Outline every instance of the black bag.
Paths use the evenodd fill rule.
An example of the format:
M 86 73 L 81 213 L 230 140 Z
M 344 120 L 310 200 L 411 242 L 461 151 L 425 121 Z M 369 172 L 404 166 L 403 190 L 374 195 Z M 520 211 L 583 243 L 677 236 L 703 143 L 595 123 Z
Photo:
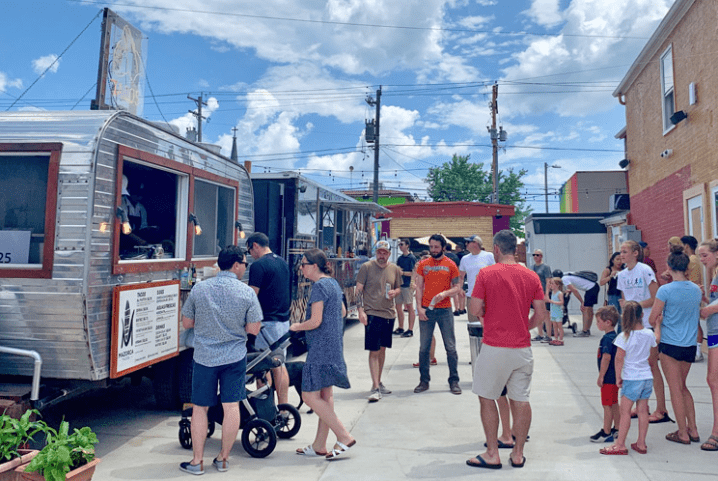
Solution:
M 568 275 L 572 275 L 576 277 L 582 278 L 591 282 L 596 283 L 597 283 L 598 279 L 598 275 L 594 272 L 590 271 L 579 271 L 577 272 L 571 273 Z

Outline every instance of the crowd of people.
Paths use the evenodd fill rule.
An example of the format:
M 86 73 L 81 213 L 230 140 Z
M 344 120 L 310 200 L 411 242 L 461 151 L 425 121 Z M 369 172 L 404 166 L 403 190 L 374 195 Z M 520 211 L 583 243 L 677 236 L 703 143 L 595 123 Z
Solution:
M 481 348 L 472 363 L 472 391 L 479 399 L 486 451 L 466 461 L 469 466 L 491 469 L 502 468 L 499 449 L 511 449 L 510 466 L 524 467 L 523 449 L 531 423 L 530 390 L 533 367 L 532 341 L 543 341 L 552 346 L 563 346 L 567 301 L 572 295 L 580 304 L 583 323 L 575 337 L 589 337 L 600 290 L 605 285 L 605 305 L 595 312 L 596 325 L 604 333 L 598 346 L 598 380 L 604 414 L 603 428 L 589 440 L 611 444 L 599 451 L 605 455 L 628 455 L 626 444 L 632 417 L 638 417 L 638 438 L 629 448 L 638 453 L 647 454 L 646 435 L 650 423 L 670 422 L 664 387 L 667 383 L 677 429 L 665 438 L 684 445 L 700 441 L 693 398 L 685 382 L 692 363 L 702 359 L 700 318 L 707 319 L 708 383 L 713 399 L 713 430 L 700 449 L 718 452 L 718 350 L 718 239 L 699 245 L 693 237 L 671 238 L 667 270 L 658 276 L 646 244 L 628 240 L 612 255 L 600 276 L 588 271 L 565 273 L 550 270 L 540 249 L 534 250 L 531 270 L 516 261 L 517 238 L 509 229 L 494 235 L 492 253 L 485 250 L 480 235 L 468 236 L 458 255 L 448 256 L 447 239 L 438 233 L 429 237 L 429 249 L 418 258 L 411 253 L 409 239 L 400 239 L 397 263 L 390 262 L 391 244 L 383 240 L 376 243 L 374 257 L 360 265 L 356 281 L 359 322 L 364 326 L 371 381 L 368 402 L 375 403 L 392 392 L 382 381 L 386 350 L 392 347 L 394 335 L 410 339 L 419 320 L 419 383 L 413 390 L 417 394 L 430 390 L 431 366 L 436 364 L 434 330 L 438 326 L 447 356 L 449 393 L 462 395 L 459 379 L 454 317 L 467 312 L 469 322 L 480 323 L 483 329 Z M 335 414 L 333 388 L 351 388 L 343 353 L 343 321 L 347 311 L 326 254 L 320 249 L 306 250 L 301 261 L 301 273 L 313 283 L 304 322 L 289 323 L 289 268 L 285 260 L 271 252 L 266 234 L 254 233 L 247 241 L 248 252 L 255 260 L 249 272 L 249 287 L 240 281 L 247 266 L 243 251 L 234 245 L 222 250 L 217 263 L 222 271 L 214 278 L 198 284 L 182 307 L 183 326 L 195 328 L 192 431 L 193 461 L 181 464 L 180 470 L 201 475 L 208 407 L 220 400 L 225 412 L 221 450 L 212 463 L 220 472 L 228 469 L 228 456 L 239 426 L 237 402 L 243 398 L 247 338 L 253 336 L 268 346 L 290 331 L 305 331 L 308 352 L 302 375 L 302 399 L 319 416 L 315 439 L 310 445 L 297 449 L 297 454 L 334 459 L 345 456 L 357 441 Z M 280 403 L 287 401 L 288 378 L 284 366 L 272 370 L 272 380 Z M 707 294 L 702 290 L 701 262 L 714 277 Z M 655 393 L 656 409 L 651 413 L 647 402 Z M 333 447 L 327 449 L 329 431 L 337 437 Z M 537 327 L 538 335 L 532 339 L 530 331 Z

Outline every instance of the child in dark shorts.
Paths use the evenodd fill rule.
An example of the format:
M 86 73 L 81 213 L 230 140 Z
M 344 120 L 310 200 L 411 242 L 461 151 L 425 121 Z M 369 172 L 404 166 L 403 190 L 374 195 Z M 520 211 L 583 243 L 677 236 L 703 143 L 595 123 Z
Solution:
M 590 436 L 591 442 L 613 442 L 617 431 L 615 427 L 619 425 L 620 417 L 620 411 L 618 401 L 618 388 L 616 384 L 615 363 L 616 347 L 613 343 L 616 337 L 615 327 L 620 319 L 618 312 L 614 306 L 603 306 L 595 313 L 597 326 L 604 334 L 600 341 L 597 356 L 599 373 L 597 384 L 601 391 L 601 401 L 604 412 L 604 420 L 602 429 L 594 435 Z

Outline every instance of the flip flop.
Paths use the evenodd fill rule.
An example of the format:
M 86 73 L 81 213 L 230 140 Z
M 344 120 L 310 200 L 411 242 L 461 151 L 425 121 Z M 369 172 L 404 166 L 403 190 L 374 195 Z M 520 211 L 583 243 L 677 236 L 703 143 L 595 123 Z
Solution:
M 479 455 L 466 461 L 466 465 L 479 468 L 495 469 L 494 470 L 503 468 L 501 463 L 496 464 L 492 464 L 488 463 Z M 474 463 L 474 460 L 479 461 Z
M 700 437 L 699 435 L 693 436 L 690 435 L 690 432 L 689 434 L 689 438 L 691 442 L 695 442 L 696 443 L 700 442 Z
M 498 448 L 501 449 L 513 449 L 514 445 L 512 444 L 504 443 L 504 442 L 500 440 L 496 440 L 498 441 Z M 486 442 L 485 444 L 484 442 L 484 447 L 488 447 Z
M 515 468 L 523 468 L 525 464 L 526 460 L 526 458 L 524 457 L 522 457 L 522 462 L 520 463 L 514 463 L 513 459 L 514 458 L 510 457 L 510 465 Z
M 718 451 L 718 437 L 711 435 L 701 446 L 701 450 L 708 451 Z
M 610 447 L 600 449 L 599 452 L 604 455 L 627 455 L 628 453 L 628 449 L 624 448 L 618 448 L 614 446 L 610 446 Z
M 665 436 L 666 440 L 677 443 L 686 445 L 690 445 L 691 444 L 691 440 L 690 439 L 686 440 L 682 440 L 679 436 L 678 430 L 674 432 L 670 433 Z
M 356 444 L 356 439 L 350 443 L 346 445 L 338 441 L 337 440 L 336 445 L 339 449 L 335 448 L 330 452 L 325 455 L 326 460 L 332 460 L 336 459 L 341 456 L 346 455 L 350 448 Z
M 647 448 L 640 448 L 637 443 L 633 443 L 632 445 L 631 443 L 631 449 L 639 453 L 640 454 L 647 454 Z
M 326 456 L 328 452 L 317 452 L 313 449 L 312 445 L 309 445 L 303 448 L 297 448 L 296 453 L 296 454 L 301 455 L 305 455 L 311 457 Z
M 669 413 L 664 413 L 662 417 L 658 419 L 653 419 L 652 421 L 649 417 L 649 423 L 651 424 L 655 424 L 669 422 L 674 422 L 672 423 L 676 422 L 670 418 L 668 414 Z

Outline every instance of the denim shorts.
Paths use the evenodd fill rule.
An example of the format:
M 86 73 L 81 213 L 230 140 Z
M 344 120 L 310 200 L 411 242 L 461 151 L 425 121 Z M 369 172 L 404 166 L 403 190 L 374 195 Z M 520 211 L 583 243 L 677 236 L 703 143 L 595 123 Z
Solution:
M 193 370 L 191 402 L 195 405 L 209 407 L 216 405 L 218 401 L 217 391 L 219 386 L 220 398 L 222 403 L 237 402 L 246 398 L 245 378 L 246 372 L 246 356 L 239 361 L 230 364 L 213 367 L 204 366 L 195 362 Z
M 718 347 L 718 313 L 710 316 L 706 319 L 707 328 L 706 331 L 707 344 L 709 349 L 713 348 Z
M 623 396 L 634 402 L 640 399 L 649 399 L 652 393 L 653 383 L 653 379 L 649 379 L 645 380 L 623 380 L 622 395 Z

